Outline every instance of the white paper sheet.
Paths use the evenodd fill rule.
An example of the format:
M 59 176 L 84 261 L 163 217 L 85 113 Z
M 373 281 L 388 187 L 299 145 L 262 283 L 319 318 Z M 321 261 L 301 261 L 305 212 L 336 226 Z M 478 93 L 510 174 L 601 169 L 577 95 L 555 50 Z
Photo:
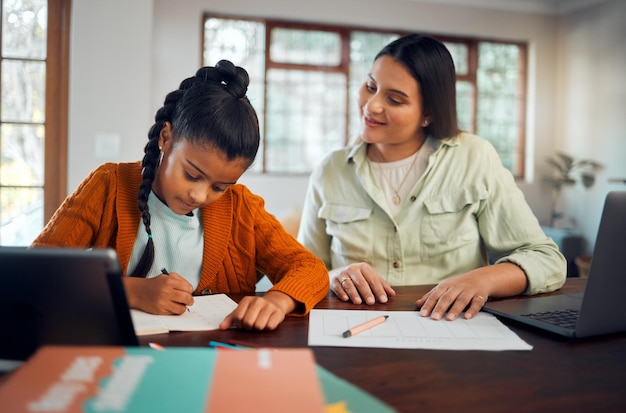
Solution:
M 472 320 L 466 320 L 460 317 L 453 321 L 440 320 L 436 321 L 419 315 L 418 311 L 398 311 L 336 310 L 313 309 L 310 313 L 309 322 L 308 346 L 362 347 L 408 349 L 465 350 L 488 350 L 492 351 L 513 350 L 531 350 L 532 346 L 521 340 L 518 336 L 491 314 L 480 312 Z M 386 321 L 369 330 L 348 338 L 343 338 L 342 333 L 350 328 L 382 315 L 390 315 Z
M 219 328 L 219 323 L 231 312 L 237 307 L 237 303 L 225 294 L 214 294 L 194 297 L 194 304 L 189 307 L 189 310 L 180 315 L 174 315 L 170 316 L 149 314 L 135 309 L 131 309 L 131 314 L 137 335 L 157 334 L 172 331 L 200 331 L 215 330 Z

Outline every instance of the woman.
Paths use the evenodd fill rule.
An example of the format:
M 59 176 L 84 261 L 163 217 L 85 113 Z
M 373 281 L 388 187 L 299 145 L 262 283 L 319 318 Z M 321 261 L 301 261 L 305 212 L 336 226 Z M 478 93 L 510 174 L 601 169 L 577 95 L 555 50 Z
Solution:
M 362 125 L 360 139 L 352 146 L 336 151 L 325 158 L 311 176 L 298 238 L 306 247 L 323 260 L 330 271 L 331 288 L 341 300 L 370 304 L 387 301 L 394 294 L 393 285 L 437 284 L 434 288 L 416 301 L 422 315 L 438 319 L 454 320 L 464 311 L 464 318 L 472 318 L 490 298 L 551 291 L 560 288 L 565 281 L 566 263 L 555 243 L 544 234 L 509 171 L 503 167 L 495 150 L 487 141 L 458 129 L 456 110 L 455 71 L 451 55 L 442 43 L 432 38 L 413 34 L 394 40 L 378 53 L 366 81 L 358 93 Z

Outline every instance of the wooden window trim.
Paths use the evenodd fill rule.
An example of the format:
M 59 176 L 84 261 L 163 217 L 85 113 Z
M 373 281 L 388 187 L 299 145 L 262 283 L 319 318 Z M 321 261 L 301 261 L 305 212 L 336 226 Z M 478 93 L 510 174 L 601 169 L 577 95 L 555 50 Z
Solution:
M 69 74 L 70 34 L 71 0 L 48 0 L 48 26 L 46 72 L 46 106 L 45 139 L 44 196 L 44 226 L 67 196 L 68 130 Z

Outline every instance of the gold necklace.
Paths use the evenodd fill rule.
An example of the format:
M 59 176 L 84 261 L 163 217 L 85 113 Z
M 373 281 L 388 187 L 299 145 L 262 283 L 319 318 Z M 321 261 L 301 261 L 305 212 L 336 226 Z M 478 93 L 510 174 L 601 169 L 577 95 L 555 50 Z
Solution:
M 394 205 L 400 205 L 401 201 L 402 201 L 401 197 L 399 193 L 401 188 L 405 182 L 414 166 L 418 157 L 419 148 L 418 151 L 414 154 L 414 158 L 407 172 L 398 187 L 399 188 L 394 187 L 388 178 L 380 164 L 382 162 L 376 162 L 380 172 L 386 182 L 393 191 L 395 195 L 391 198 Z

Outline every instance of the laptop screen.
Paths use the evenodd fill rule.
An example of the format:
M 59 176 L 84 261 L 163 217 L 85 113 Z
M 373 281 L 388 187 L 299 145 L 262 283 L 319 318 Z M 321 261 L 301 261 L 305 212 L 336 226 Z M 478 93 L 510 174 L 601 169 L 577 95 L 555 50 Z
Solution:
M 82 345 L 115 345 L 132 346 L 138 344 L 132 323 L 116 254 L 110 249 L 90 250 L 63 248 L 42 248 L 0 247 L 0 262 L 2 266 L 0 277 L 0 329 L 4 337 L 0 342 L 0 360 L 22 361 L 29 357 L 42 344 Z

